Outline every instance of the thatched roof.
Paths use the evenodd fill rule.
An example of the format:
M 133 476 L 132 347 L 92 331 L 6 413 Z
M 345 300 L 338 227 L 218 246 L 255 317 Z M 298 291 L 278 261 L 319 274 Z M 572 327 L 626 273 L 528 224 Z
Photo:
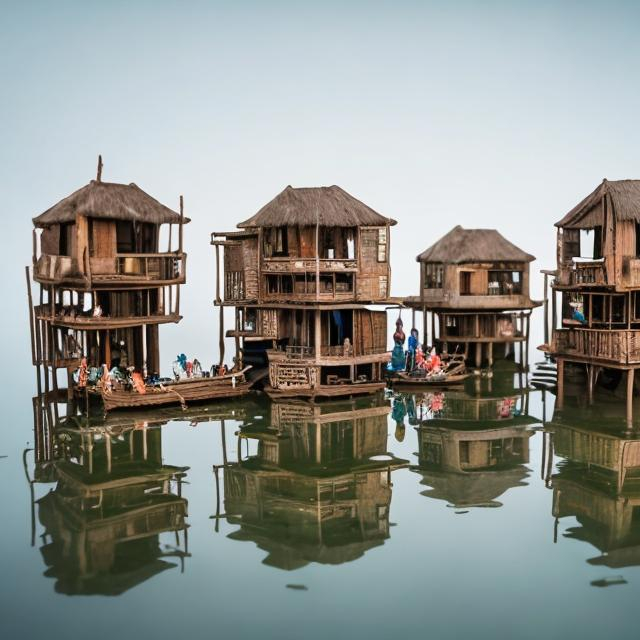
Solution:
M 640 180 L 624 180 L 610 181 L 605 178 L 599 186 L 555 224 L 556 227 L 573 228 L 582 228 L 586 229 L 603 224 L 603 212 L 602 203 L 606 197 L 608 209 L 613 211 L 616 220 L 632 220 L 640 222 Z
M 329 187 L 295 188 L 288 186 L 271 201 L 264 206 L 252 217 L 236 226 L 240 228 L 287 226 L 309 226 L 346 227 L 395 225 L 396 221 L 381 215 L 339 187 L 334 185 Z
M 465 229 L 459 225 L 415 258 L 419 262 L 432 262 L 453 264 L 502 261 L 509 262 L 532 262 L 535 257 L 523 251 L 503 237 L 498 231 L 491 229 Z
M 33 219 L 35 227 L 43 227 L 75 221 L 78 215 L 91 217 L 142 222 L 155 224 L 172 223 L 179 223 L 180 215 L 159 202 L 134 184 L 109 183 L 93 181 L 68 196 L 40 215 Z M 184 223 L 189 221 L 186 217 Z

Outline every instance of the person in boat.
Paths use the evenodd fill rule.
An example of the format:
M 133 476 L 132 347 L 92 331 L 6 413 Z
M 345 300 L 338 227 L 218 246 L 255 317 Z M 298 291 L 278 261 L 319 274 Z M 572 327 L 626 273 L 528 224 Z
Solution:
M 198 378 L 203 376 L 203 373 L 201 364 L 197 358 L 194 358 L 192 368 L 192 376 Z
M 394 345 L 392 352 L 390 366 L 389 368 L 393 371 L 403 371 L 405 368 L 405 361 L 404 344 L 406 337 L 403 330 L 403 324 L 402 320 L 399 316 L 396 322 L 396 330 L 393 335 Z
M 428 373 L 432 374 L 436 374 L 441 372 L 442 368 L 442 362 L 439 356 L 436 351 L 435 347 L 433 347 L 427 360 L 426 365 L 426 369 Z
M 411 329 L 410 335 L 408 339 L 408 351 L 407 366 L 407 370 L 410 371 L 414 370 L 416 363 L 416 352 L 419 345 L 419 332 L 415 327 Z
M 141 371 L 135 370 L 131 373 L 132 386 L 135 392 L 142 394 L 146 394 L 146 388 L 144 380 Z

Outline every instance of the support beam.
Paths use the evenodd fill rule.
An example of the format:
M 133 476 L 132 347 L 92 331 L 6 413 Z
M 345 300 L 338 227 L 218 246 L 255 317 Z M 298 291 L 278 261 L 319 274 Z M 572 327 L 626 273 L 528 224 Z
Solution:
M 558 357 L 557 362 L 557 397 L 556 404 L 558 409 L 562 409 L 564 402 L 564 359 Z
M 633 400 L 634 380 L 634 376 L 635 370 L 630 368 L 627 372 L 626 399 L 626 417 L 629 427 L 632 423 L 633 419 Z

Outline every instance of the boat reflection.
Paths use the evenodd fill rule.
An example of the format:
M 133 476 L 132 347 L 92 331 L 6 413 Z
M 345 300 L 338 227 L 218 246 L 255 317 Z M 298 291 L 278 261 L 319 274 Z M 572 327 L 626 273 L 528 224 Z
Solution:
M 253 448 L 254 452 L 236 462 L 222 465 L 224 482 L 224 506 L 228 522 L 240 527 L 228 536 L 235 540 L 252 541 L 267 553 L 264 563 L 281 569 L 292 570 L 313 562 L 324 564 L 339 564 L 355 560 L 372 548 L 383 544 L 389 536 L 389 515 L 392 491 L 391 476 L 393 470 L 408 465 L 408 461 L 397 458 L 387 452 L 387 441 L 389 405 L 383 399 L 374 397 L 351 402 L 332 402 L 315 405 L 292 402 L 276 402 L 271 405 L 269 427 L 246 424 L 239 431 L 238 449 Z
M 571 517 L 577 519 L 577 525 L 566 529 L 561 537 L 589 542 L 600 554 L 588 559 L 589 564 L 615 568 L 640 565 L 640 431 L 628 428 L 624 403 L 603 399 L 587 407 L 567 406 L 566 400 L 563 411 L 556 411 L 552 421 L 547 425 L 554 454 L 561 458 L 550 481 L 553 492 L 553 514 L 556 520 L 555 541 L 561 519 Z
M 164 464 L 162 448 L 162 418 L 148 420 L 141 416 L 114 415 L 103 421 L 74 415 L 61 418 L 54 398 L 42 396 L 34 399 L 35 431 L 35 465 L 30 485 L 32 493 L 32 542 L 35 543 L 36 513 L 43 530 L 40 549 L 47 568 L 45 575 L 56 579 L 55 591 L 69 595 L 84 594 L 119 595 L 165 570 L 178 565 L 170 559 L 176 559 L 183 569 L 188 550 L 187 500 L 181 496 L 182 483 L 188 468 Z M 39 499 L 34 499 L 37 483 L 55 483 L 55 487 Z M 169 542 L 165 534 L 172 534 Z
M 421 484 L 429 487 L 421 493 L 427 497 L 444 501 L 454 509 L 467 509 L 473 507 L 501 507 L 499 497 L 512 488 L 526 485 L 530 471 L 526 465 L 529 461 L 529 440 L 533 433 L 530 427 L 538 421 L 528 414 L 529 388 L 514 388 L 512 375 L 504 374 L 488 380 L 477 379 L 464 390 L 454 390 L 426 393 L 402 398 L 403 402 L 413 405 L 417 421 L 418 449 L 419 465 L 412 469 L 422 476 Z

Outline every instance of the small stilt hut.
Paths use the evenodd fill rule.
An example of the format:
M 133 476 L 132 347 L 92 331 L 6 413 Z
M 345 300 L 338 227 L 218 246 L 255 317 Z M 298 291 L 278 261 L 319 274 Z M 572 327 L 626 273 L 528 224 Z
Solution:
M 545 272 L 545 284 L 551 283 L 551 340 L 544 348 L 557 360 L 559 407 L 563 404 L 565 363 L 585 367 L 588 395 L 592 397 L 598 378 L 605 377 L 611 387 L 625 374 L 626 378 L 627 420 L 631 421 L 635 371 L 640 365 L 640 180 L 609 181 L 605 179 L 600 185 L 557 223 L 557 266 L 555 270 Z M 550 334 L 546 324 L 545 335 Z
M 160 371 L 158 326 L 165 323 L 177 323 L 180 319 L 180 287 L 186 279 L 186 255 L 183 250 L 183 227 L 188 221 L 183 214 L 181 197 L 179 214 L 163 205 L 134 184 L 107 183 L 102 181 L 102 162 L 100 158 L 96 178 L 34 219 L 33 244 L 33 278 L 39 286 L 34 302 L 28 267 L 27 274 L 32 338 L 31 342 L 33 363 L 38 367 L 38 382 L 40 386 L 40 367 L 44 367 L 45 390 L 49 384 L 49 370 L 54 387 L 57 383 L 55 371 L 62 367 L 70 373 L 80 365 L 81 358 L 86 357 L 88 366 L 134 366 L 149 375 Z M 160 228 L 169 225 L 164 247 L 160 247 Z
M 504 345 L 505 353 L 509 353 L 514 345 L 520 344 L 520 362 L 526 369 L 531 310 L 542 303 L 531 300 L 529 293 L 529 278 L 530 264 L 535 258 L 505 239 L 498 231 L 490 229 L 467 229 L 457 226 L 416 258 L 420 265 L 420 295 L 406 298 L 403 302 L 415 311 L 420 310 L 423 315 L 423 342 L 451 353 L 457 349 L 463 352 L 466 357 L 472 357 L 477 367 L 485 363 L 491 366 L 494 359 L 494 345 Z
M 239 224 L 239 231 L 213 233 L 211 240 L 216 250 L 217 279 L 215 304 L 220 306 L 220 342 L 221 362 L 224 357 L 224 307 L 235 308 L 235 324 L 225 335 L 235 338 L 237 368 L 251 363 L 254 377 L 263 375 L 265 389 L 274 397 L 327 397 L 369 393 L 384 386 L 384 369 L 388 360 L 386 312 L 382 306 L 390 302 L 390 228 L 396 221 L 381 215 L 337 186 L 313 188 L 294 188 L 289 186 L 252 217 Z M 220 248 L 225 252 L 220 268 Z

